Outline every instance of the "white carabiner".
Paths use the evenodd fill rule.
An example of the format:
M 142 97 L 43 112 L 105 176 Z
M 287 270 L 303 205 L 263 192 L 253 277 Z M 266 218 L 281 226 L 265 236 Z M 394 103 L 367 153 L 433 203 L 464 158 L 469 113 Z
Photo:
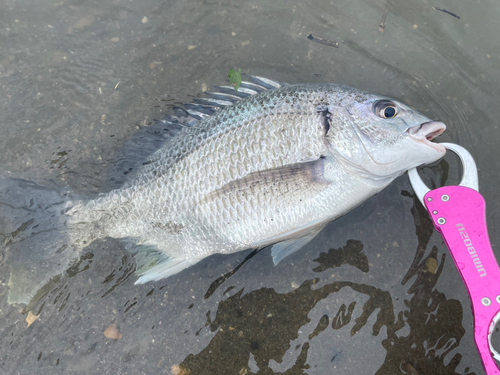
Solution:
M 472 156 L 466 149 L 458 145 L 450 143 L 441 143 L 445 148 L 451 150 L 459 156 L 463 166 L 463 175 L 459 186 L 464 186 L 479 191 L 478 182 L 478 174 L 476 165 Z M 430 190 L 421 179 L 416 168 L 413 168 L 407 171 L 412 186 L 417 196 L 425 208 L 423 198 Z

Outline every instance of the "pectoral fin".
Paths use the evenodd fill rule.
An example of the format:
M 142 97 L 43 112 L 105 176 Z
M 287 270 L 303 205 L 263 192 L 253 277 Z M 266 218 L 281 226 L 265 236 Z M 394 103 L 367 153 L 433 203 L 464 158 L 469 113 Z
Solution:
M 312 240 L 325 226 L 321 226 L 315 228 L 306 234 L 300 237 L 296 238 L 292 238 L 288 240 L 274 244 L 272 247 L 271 253 L 275 267 L 283 258 L 299 250 Z
M 328 186 L 329 181 L 324 178 L 324 158 L 321 157 L 316 160 L 286 165 L 278 168 L 269 169 L 257 172 L 251 173 L 242 178 L 230 182 L 206 196 L 207 201 L 221 196 L 234 195 L 242 195 L 242 196 L 262 194 L 272 190 L 279 191 L 279 195 L 291 197 L 295 194 L 306 192 L 313 193 L 323 189 Z

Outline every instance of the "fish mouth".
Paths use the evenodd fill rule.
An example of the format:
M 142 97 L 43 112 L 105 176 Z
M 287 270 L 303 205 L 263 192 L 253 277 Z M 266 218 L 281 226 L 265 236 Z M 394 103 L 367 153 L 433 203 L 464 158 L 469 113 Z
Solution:
M 430 141 L 442 134 L 446 130 L 446 126 L 444 123 L 437 121 L 429 121 L 413 127 L 409 128 L 407 131 L 410 137 L 414 140 L 422 143 L 434 149 L 440 153 L 444 155 L 446 151 L 445 147 L 438 143 L 432 142 Z

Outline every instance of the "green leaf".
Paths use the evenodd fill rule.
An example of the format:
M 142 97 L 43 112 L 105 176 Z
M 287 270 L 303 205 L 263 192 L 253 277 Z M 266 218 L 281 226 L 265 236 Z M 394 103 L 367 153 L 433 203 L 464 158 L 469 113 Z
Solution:
M 229 73 L 228 74 L 229 80 L 231 85 L 235 87 L 235 92 L 238 90 L 241 84 L 241 68 L 237 71 L 234 69 L 230 69 Z

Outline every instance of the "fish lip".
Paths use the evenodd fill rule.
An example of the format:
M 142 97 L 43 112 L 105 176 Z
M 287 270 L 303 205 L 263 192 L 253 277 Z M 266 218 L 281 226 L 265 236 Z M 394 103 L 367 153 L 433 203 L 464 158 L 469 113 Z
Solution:
M 442 134 L 446 130 L 446 126 L 444 123 L 437 121 L 429 121 L 413 127 L 407 129 L 409 136 L 414 140 L 422 143 L 434 149 L 440 153 L 444 155 L 446 151 L 445 147 L 438 143 L 432 142 L 430 141 Z

